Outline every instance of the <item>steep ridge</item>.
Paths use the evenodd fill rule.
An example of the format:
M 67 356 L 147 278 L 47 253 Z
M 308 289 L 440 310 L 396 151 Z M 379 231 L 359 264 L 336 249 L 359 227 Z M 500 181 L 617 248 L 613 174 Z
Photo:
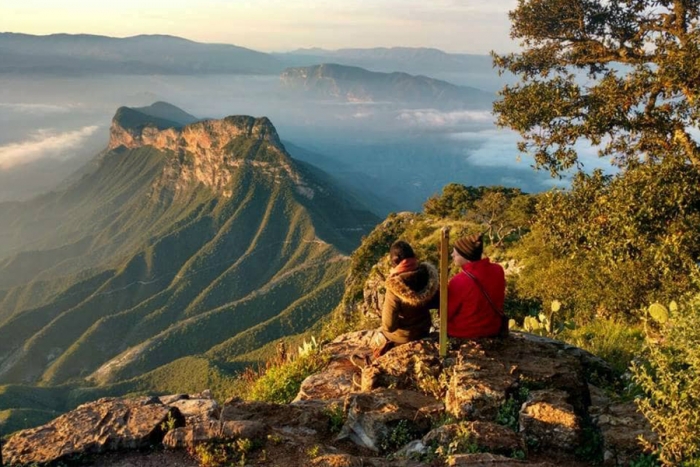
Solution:
M 159 103 L 157 110 L 120 108 L 113 119 L 108 148 L 96 158 L 96 168 L 62 192 L 48 194 L 27 202 L 0 205 L 3 222 L 0 228 L 0 383 L 56 385 L 63 383 L 117 384 L 113 393 L 120 393 L 118 383 L 164 368 L 178 367 L 177 360 L 199 356 L 224 368 L 228 361 L 282 336 L 303 331 L 334 307 L 342 294 L 349 253 L 378 219 L 350 196 L 345 196 L 317 169 L 290 158 L 269 119 L 241 116 L 187 123 L 187 116 Z M 153 380 L 139 389 L 159 390 Z

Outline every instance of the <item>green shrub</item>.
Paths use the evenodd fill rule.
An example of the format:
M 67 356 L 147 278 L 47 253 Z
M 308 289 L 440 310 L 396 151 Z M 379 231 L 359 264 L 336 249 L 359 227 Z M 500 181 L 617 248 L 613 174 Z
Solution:
M 345 423 L 345 414 L 342 405 L 337 403 L 333 403 L 324 410 L 324 413 L 328 416 L 329 422 L 329 431 L 335 434 L 339 433 Z
M 392 452 L 404 446 L 419 436 L 412 428 L 407 420 L 399 420 L 387 434 L 380 440 L 379 445 L 383 452 Z
M 253 381 L 247 395 L 247 399 L 272 402 L 283 404 L 291 402 L 297 394 L 304 379 L 322 369 L 328 359 L 327 355 L 317 349 L 291 360 L 275 365 L 269 366 L 261 376 Z
M 220 467 L 238 465 L 246 465 L 247 461 L 247 456 L 254 450 L 260 447 L 260 443 L 245 438 L 241 438 L 234 441 L 228 442 L 209 442 L 200 444 L 195 447 L 190 449 L 190 453 L 199 463 L 203 467 Z
M 572 329 L 566 329 L 557 337 L 567 342 L 588 351 L 610 363 L 619 375 L 627 371 L 633 358 L 641 354 L 644 343 L 644 332 L 640 325 L 632 325 L 619 321 L 601 318 Z
M 646 342 L 647 363 L 633 365 L 633 373 L 634 379 L 644 392 L 644 396 L 638 400 L 639 407 L 659 437 L 659 459 L 665 465 L 692 465 L 700 460 L 700 294 L 683 306 L 672 308 L 669 321 L 662 326 L 659 336 L 649 337 Z

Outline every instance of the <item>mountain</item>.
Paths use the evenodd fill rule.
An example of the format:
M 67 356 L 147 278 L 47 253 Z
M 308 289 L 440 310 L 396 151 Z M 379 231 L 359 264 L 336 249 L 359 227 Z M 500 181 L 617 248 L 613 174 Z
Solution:
M 158 101 L 149 106 L 137 108 L 133 110 L 154 118 L 166 120 L 174 123 L 174 126 L 184 126 L 195 122 L 199 120 L 198 118 L 169 103 Z
M 57 75 L 72 75 L 89 73 L 110 74 L 214 74 L 218 73 L 277 74 L 285 67 L 278 59 L 267 54 L 232 45 L 200 43 L 177 37 L 164 35 L 143 35 L 121 38 L 81 34 L 55 34 L 43 36 L 13 33 L 0 33 L 0 73 L 39 73 Z
M 161 389 L 167 382 L 186 380 L 190 388 L 225 380 L 239 365 L 235 359 L 280 337 L 303 332 L 334 307 L 342 295 L 351 252 L 378 219 L 318 169 L 290 157 L 269 119 L 240 116 L 183 124 L 186 113 L 163 103 L 143 109 L 121 107 L 113 118 L 108 146 L 98 157 L 94 168 L 68 188 L 24 202 L 0 203 L 0 355 L 0 394 L 4 394 L 0 410 L 37 408 L 31 400 L 65 401 L 73 389 L 83 397 L 91 386 L 102 395 Z M 65 410 L 70 404 L 50 407 L 54 411 Z
M 489 109 L 496 95 L 471 87 L 457 86 L 447 82 L 423 76 L 416 76 L 401 72 L 385 73 L 374 72 L 361 68 L 335 64 L 322 64 L 310 67 L 288 68 L 282 73 L 281 80 L 284 87 L 294 91 L 312 95 L 318 98 L 329 98 L 358 103 L 374 103 L 391 102 L 433 107 Z
M 307 66 L 322 62 L 333 62 L 362 67 L 377 71 L 393 71 L 397 70 L 413 73 L 420 73 L 429 70 L 436 72 L 492 72 L 492 58 L 487 55 L 463 54 L 452 54 L 433 48 L 394 47 L 390 48 L 379 47 L 366 49 L 352 48 L 329 50 L 319 48 L 301 49 L 282 54 L 272 54 L 280 59 L 295 66 Z

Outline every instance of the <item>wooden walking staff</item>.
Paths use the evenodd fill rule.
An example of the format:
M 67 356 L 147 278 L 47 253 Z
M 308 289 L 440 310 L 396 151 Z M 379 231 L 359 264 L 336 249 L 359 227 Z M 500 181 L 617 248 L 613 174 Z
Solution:
M 439 348 L 439 355 L 444 358 L 447 354 L 448 341 L 447 332 L 447 320 L 448 278 L 449 256 L 449 227 L 443 227 L 441 231 L 440 252 L 439 273 L 440 295 L 440 311 Z

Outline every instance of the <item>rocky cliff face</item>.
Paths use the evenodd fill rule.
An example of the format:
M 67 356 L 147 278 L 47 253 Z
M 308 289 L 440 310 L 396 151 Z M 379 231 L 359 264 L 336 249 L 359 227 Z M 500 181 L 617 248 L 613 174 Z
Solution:
M 643 451 L 637 436 L 654 441 L 654 435 L 632 403 L 615 403 L 587 379 L 594 373 L 600 382 L 613 377 L 607 364 L 586 352 L 563 343 L 517 332 L 505 340 L 468 341 L 450 351 L 444 360 L 437 355 L 437 343 L 430 339 L 397 347 L 360 369 L 355 363 L 364 361 L 374 330 L 342 335 L 324 349 L 331 356 L 327 368 L 305 380 L 295 402 L 287 405 L 230 400 L 221 407 L 207 395 L 169 396 L 128 400 L 108 399 L 85 405 L 39 428 L 16 433 L 5 446 L 6 460 L 12 465 L 54 462 L 85 454 L 100 454 L 111 450 L 163 446 L 170 455 L 186 448 L 196 459 L 177 465 L 209 465 L 214 456 L 226 451 L 228 463 L 236 461 L 246 465 L 300 466 L 449 466 L 551 467 L 561 465 L 580 467 L 591 465 L 626 466 Z M 155 465 L 165 454 L 158 450 L 129 465 Z M 124 465 L 100 457 L 99 465 L 115 466 Z
M 114 118 L 110 128 L 110 138 L 107 150 L 132 149 L 148 146 L 160 151 L 167 152 L 170 156 L 160 184 L 171 187 L 177 194 L 190 185 L 200 183 L 227 197 L 231 195 L 227 187 L 235 170 L 246 164 L 259 168 L 275 180 L 287 177 L 293 181 L 299 194 L 312 199 L 315 191 L 308 185 L 294 168 L 290 157 L 286 152 L 273 125 L 267 117 L 232 116 L 219 120 L 206 120 L 179 127 L 173 121 L 170 127 L 167 121 L 140 114 L 136 109 L 120 108 Z

